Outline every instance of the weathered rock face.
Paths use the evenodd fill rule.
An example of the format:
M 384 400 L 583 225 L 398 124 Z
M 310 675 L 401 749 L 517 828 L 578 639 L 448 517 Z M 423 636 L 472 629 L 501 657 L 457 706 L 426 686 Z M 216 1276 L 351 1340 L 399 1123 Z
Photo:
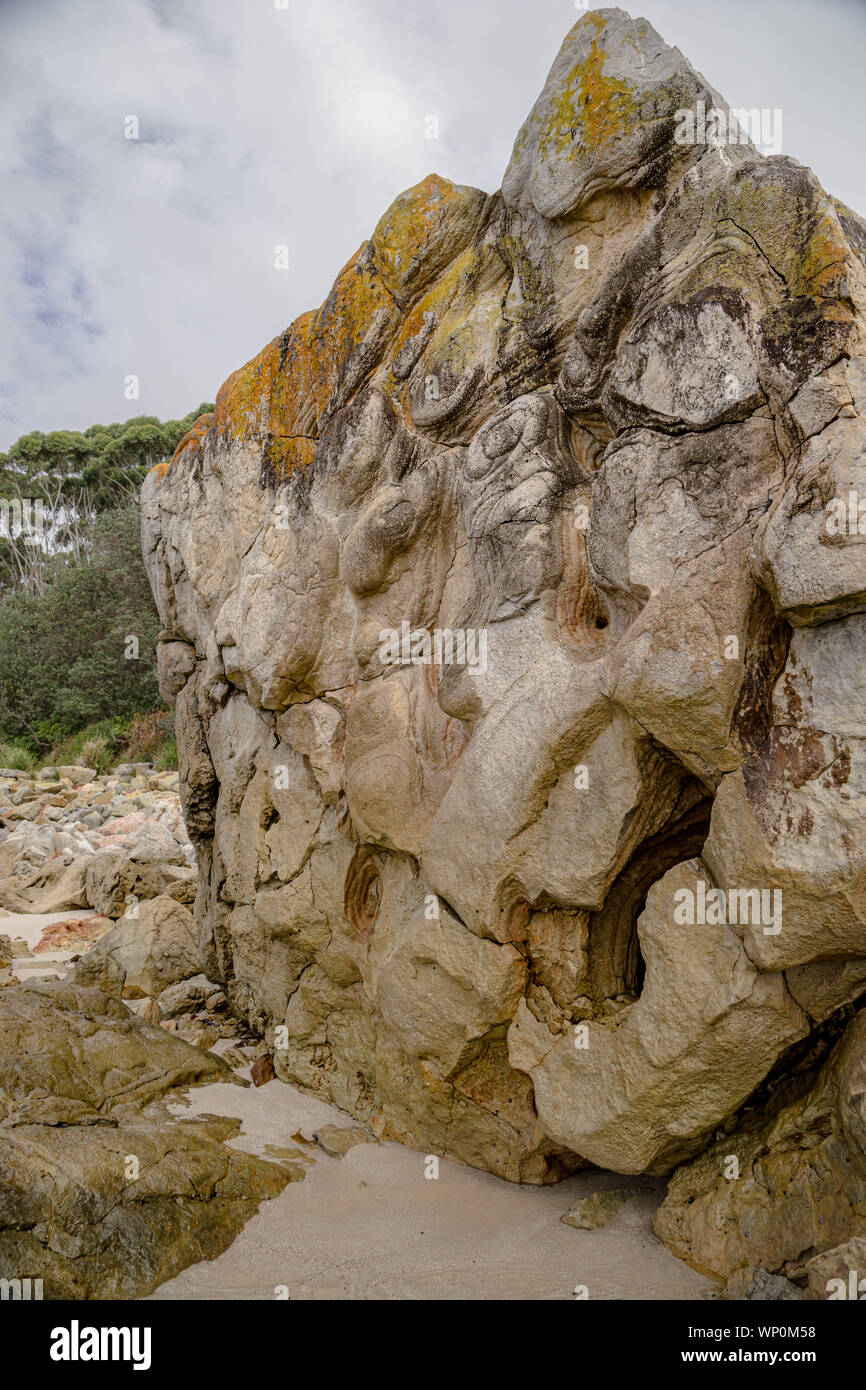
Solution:
M 827 1298 L 827 1281 L 840 1273 L 826 1257 L 853 1237 L 853 1243 L 864 1247 L 866 1231 L 866 1011 L 858 1014 L 809 1086 L 790 1077 L 769 1100 L 766 1114 L 753 1111 L 744 1117 L 738 1132 L 721 1137 L 699 1158 L 675 1172 L 665 1201 L 655 1215 L 655 1230 L 672 1251 L 704 1272 L 728 1280 L 731 1294 L 740 1297 L 759 1267 L 808 1284 L 810 1297 Z M 856 1260 L 845 1267 L 846 1284 L 848 1269 L 858 1269 Z
M 184 812 L 200 863 L 196 914 L 203 967 L 273 1048 L 279 1073 L 329 1098 L 379 1132 L 522 1181 L 546 1181 L 585 1159 L 625 1172 L 664 1172 L 701 1151 L 791 1049 L 866 987 L 866 535 L 831 528 L 834 501 L 866 492 L 866 227 L 790 157 L 763 158 L 748 141 L 679 143 L 683 109 L 728 108 L 674 48 L 620 10 L 598 10 L 575 24 L 519 137 L 500 192 L 490 196 L 431 177 L 396 200 L 315 313 L 304 315 L 223 385 L 215 405 L 143 487 L 143 548 L 163 627 L 158 653 L 163 693 L 176 702 Z
M 240 1122 L 216 1118 L 179 1122 L 158 1105 L 178 1088 L 232 1077 L 226 1063 L 157 1027 L 133 1019 L 123 1004 L 99 991 L 62 980 L 0 989 L 0 1277 L 12 1280 L 41 1279 L 45 1298 L 127 1298 L 147 1293 L 191 1263 L 221 1254 L 261 1203 L 304 1174 L 298 1165 L 269 1163 L 223 1144 L 239 1130 Z

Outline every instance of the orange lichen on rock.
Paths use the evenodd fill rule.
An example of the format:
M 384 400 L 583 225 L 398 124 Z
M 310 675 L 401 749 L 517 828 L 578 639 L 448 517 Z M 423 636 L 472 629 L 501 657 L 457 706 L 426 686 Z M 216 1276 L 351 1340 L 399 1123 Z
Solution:
M 552 149 L 559 154 L 564 153 L 575 142 L 598 153 L 607 148 L 639 119 L 634 92 L 627 82 L 605 74 L 604 69 L 608 55 L 595 36 L 589 55 L 572 69 L 564 88 L 554 104 L 550 119 L 539 141 L 539 154 L 543 159 Z M 600 35 L 607 21 L 603 14 L 589 13 L 578 24 L 593 23 Z M 569 43 L 574 33 L 574 28 L 562 47 Z
M 307 467 L 315 457 L 316 447 L 315 441 L 305 437 L 290 437 L 286 438 L 274 437 L 265 445 L 265 461 L 269 472 L 275 481 L 284 482 L 294 473 Z
M 370 327 L 377 311 L 384 306 L 391 313 L 393 303 L 379 282 L 378 272 L 370 256 L 365 254 L 366 242 L 342 271 L 323 306 L 318 311 L 305 313 L 225 382 L 217 395 L 213 428 L 235 441 L 304 438 L 309 444 L 318 438 L 320 424 L 348 362 Z M 313 450 L 302 450 L 303 458 L 311 457 Z
M 340 273 L 329 295 L 315 316 L 312 326 L 315 359 L 318 369 L 316 388 L 317 409 L 320 418 L 327 408 L 342 376 L 349 367 L 353 356 L 377 318 L 380 324 L 385 322 L 382 338 L 391 338 L 399 320 L 399 311 L 385 285 L 376 260 L 372 242 L 365 242 Z M 385 341 L 379 342 L 379 357 L 384 349 Z
M 279 477 L 308 465 L 327 417 L 351 396 L 382 360 L 412 303 L 450 266 L 481 225 L 488 197 L 479 190 L 455 185 L 433 174 L 399 197 L 380 220 L 372 239 L 362 245 L 338 275 L 328 296 L 319 309 L 303 315 L 225 382 L 217 397 L 212 428 L 235 441 L 258 440 L 268 447 L 268 463 Z M 446 285 L 432 296 L 436 299 L 449 298 L 455 287 L 453 270 Z M 411 333 L 424 319 L 413 313 Z
M 480 228 L 489 198 L 480 190 L 452 183 L 434 173 L 396 199 L 380 220 L 373 234 L 372 242 L 384 282 L 399 304 L 405 308 L 412 299 L 442 273 Z
M 198 417 L 191 427 L 179 442 L 170 460 L 164 460 L 149 470 L 160 485 L 174 463 L 184 457 L 187 463 L 192 463 L 199 457 L 214 417 L 211 411 Z

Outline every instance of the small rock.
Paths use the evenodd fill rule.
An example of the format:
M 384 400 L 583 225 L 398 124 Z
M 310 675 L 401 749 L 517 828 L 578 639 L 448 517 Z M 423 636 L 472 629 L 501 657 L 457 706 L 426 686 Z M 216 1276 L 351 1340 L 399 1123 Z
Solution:
M 377 1142 L 375 1138 L 365 1130 L 361 1128 L 346 1128 L 333 1125 L 326 1125 L 314 1132 L 313 1138 L 322 1149 L 329 1155 L 336 1158 L 342 1157 L 352 1148 L 359 1144 L 373 1143 Z
M 805 1299 L 804 1291 L 784 1277 L 770 1273 L 763 1269 L 756 1269 L 754 1277 L 747 1298 L 753 1301 L 792 1301 Z
M 202 974 L 197 974 L 175 984 L 169 986 L 159 994 L 158 1001 L 164 1017 L 173 1017 L 192 1013 L 199 1007 L 209 993 L 213 993 L 214 989 L 213 983 Z
M 866 1280 L 866 1238 L 856 1235 L 848 1241 L 818 1255 L 809 1260 L 806 1266 L 808 1273 L 808 1297 L 812 1300 L 860 1300 L 866 1287 L 860 1288 L 860 1280 Z
M 142 999 L 131 999 L 125 1001 L 132 1012 L 141 1020 L 148 1023 L 157 1024 L 161 1022 L 162 1016 L 159 1006 L 155 1000 L 147 996 Z
M 273 1059 L 270 1053 L 255 1059 L 250 1070 L 251 1079 L 256 1087 L 266 1084 L 275 1078 Z
M 634 1188 L 600 1190 L 580 1201 L 559 1219 L 565 1224 L 577 1229 L 590 1230 L 598 1229 L 612 1219 L 619 1210 L 638 1189 Z
M 249 1066 L 249 1059 L 238 1047 L 232 1046 L 223 1051 L 221 1055 L 226 1062 L 234 1069 L 244 1068 Z

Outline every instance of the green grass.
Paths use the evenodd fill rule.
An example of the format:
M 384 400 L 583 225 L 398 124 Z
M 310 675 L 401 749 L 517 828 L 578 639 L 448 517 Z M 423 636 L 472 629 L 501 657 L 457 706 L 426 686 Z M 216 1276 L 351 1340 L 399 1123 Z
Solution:
M 32 752 L 24 746 L 13 742 L 0 741 L 0 767 L 25 771 L 33 771 L 37 765 L 37 761 Z
M 155 764 L 156 771 L 178 770 L 178 752 L 175 736 L 168 736 L 163 745 L 161 753 Z
M 117 762 L 122 760 L 123 739 L 119 734 L 116 720 L 106 719 L 93 724 L 66 738 L 53 748 L 41 764 L 50 766 L 73 765 L 95 766 L 98 772 L 109 772 Z M 87 762 L 83 755 L 84 747 L 91 744 L 88 751 L 92 757 L 98 747 L 100 751 L 98 763 Z

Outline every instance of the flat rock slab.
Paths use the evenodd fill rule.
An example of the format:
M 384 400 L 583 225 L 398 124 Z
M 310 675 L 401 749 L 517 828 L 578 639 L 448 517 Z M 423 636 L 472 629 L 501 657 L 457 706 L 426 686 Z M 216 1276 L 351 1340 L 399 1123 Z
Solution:
M 581 1230 L 595 1230 L 607 1224 L 617 1213 L 620 1209 L 639 1189 L 633 1188 L 602 1190 L 584 1198 L 559 1219 L 565 1224 Z
M 0 988 L 0 1278 L 42 1278 L 45 1298 L 129 1298 L 145 1294 L 189 1264 L 223 1252 L 262 1200 L 277 1195 L 287 1183 L 304 1178 L 304 1167 L 289 1161 L 272 1163 L 226 1146 L 224 1140 L 237 1133 L 241 1122 L 227 1115 L 204 1112 L 183 1122 L 162 1107 L 162 1098 L 175 1087 L 232 1075 L 219 1059 L 132 1017 L 122 1003 L 98 991 L 64 982 L 43 982 Z
M 317 1130 L 313 1136 L 321 1149 L 331 1157 L 342 1158 L 356 1145 L 377 1142 L 373 1136 L 363 1129 L 354 1127 L 348 1128 L 331 1125 L 324 1125 Z

